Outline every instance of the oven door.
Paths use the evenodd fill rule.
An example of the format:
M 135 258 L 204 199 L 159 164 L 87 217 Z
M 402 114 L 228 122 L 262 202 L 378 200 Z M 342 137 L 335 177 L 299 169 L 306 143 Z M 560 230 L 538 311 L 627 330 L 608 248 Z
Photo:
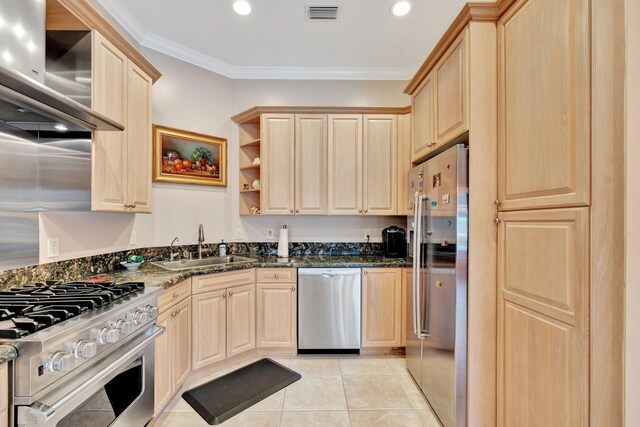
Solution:
M 154 394 L 153 376 L 154 368 L 154 340 L 164 332 L 163 328 L 153 325 L 135 338 L 119 347 L 116 351 L 61 384 L 53 383 L 50 387 L 54 390 L 45 390 L 42 397 L 36 396 L 37 400 L 29 406 L 16 406 L 17 427 L 70 427 L 81 426 L 104 427 L 144 426 L 153 416 Z

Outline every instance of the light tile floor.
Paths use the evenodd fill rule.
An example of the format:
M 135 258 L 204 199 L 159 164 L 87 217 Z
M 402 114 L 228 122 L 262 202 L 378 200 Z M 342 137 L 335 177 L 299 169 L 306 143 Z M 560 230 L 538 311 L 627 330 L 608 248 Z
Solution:
M 236 426 L 251 427 L 312 427 L 316 426 L 357 427 L 439 427 L 438 423 L 421 393 L 406 371 L 404 357 L 366 357 L 296 356 L 288 358 L 273 358 L 278 362 L 301 374 L 302 379 L 251 407 L 220 425 L 226 427 Z M 153 427 L 203 427 L 209 425 L 178 395 L 155 423 Z M 198 381 L 202 384 L 236 368 Z M 252 360 L 242 363 L 249 364 Z

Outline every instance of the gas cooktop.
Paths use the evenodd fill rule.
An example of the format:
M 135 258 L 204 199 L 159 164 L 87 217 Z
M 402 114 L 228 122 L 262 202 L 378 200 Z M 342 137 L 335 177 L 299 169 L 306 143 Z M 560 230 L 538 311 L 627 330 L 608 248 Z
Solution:
M 79 281 L 65 283 L 58 281 L 48 281 L 44 283 L 38 283 L 20 288 L 15 288 L 8 291 L 0 291 L 0 339 L 18 339 L 89 311 L 104 307 L 121 298 L 144 290 L 144 282 L 131 282 L 119 284 L 112 282 L 83 282 Z

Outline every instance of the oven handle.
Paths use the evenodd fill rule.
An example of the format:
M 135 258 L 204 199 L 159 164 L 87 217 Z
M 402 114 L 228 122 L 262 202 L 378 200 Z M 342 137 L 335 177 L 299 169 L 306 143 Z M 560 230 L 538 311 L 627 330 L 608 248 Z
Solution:
M 45 424 L 59 410 L 78 397 L 86 393 L 94 384 L 99 382 L 108 376 L 119 368 L 124 360 L 127 360 L 151 343 L 159 336 L 165 333 L 165 328 L 161 326 L 153 325 L 158 329 L 140 343 L 113 362 L 87 382 L 62 398 L 51 406 L 36 401 L 31 406 L 20 406 L 18 410 L 18 424 Z

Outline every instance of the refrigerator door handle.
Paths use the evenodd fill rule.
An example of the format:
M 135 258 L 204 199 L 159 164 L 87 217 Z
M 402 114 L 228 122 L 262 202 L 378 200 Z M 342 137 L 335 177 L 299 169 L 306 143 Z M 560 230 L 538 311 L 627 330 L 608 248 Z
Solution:
M 417 288 L 418 280 L 418 274 L 420 265 L 419 258 L 419 222 L 418 217 L 419 219 L 420 203 L 419 205 L 420 195 L 416 191 L 416 199 L 414 207 L 414 228 L 413 251 L 413 268 L 412 272 L 413 278 L 412 282 L 413 288 L 413 324 L 414 334 L 419 338 L 420 329 L 419 331 L 418 294 Z
M 414 252 L 414 315 L 416 335 L 419 338 L 424 338 L 428 336 L 428 327 L 427 331 L 423 331 L 422 328 L 423 320 L 421 314 L 421 306 L 422 300 L 421 289 L 422 245 L 422 237 L 423 231 L 422 227 L 423 207 L 423 202 L 428 201 L 428 197 L 423 195 L 418 195 L 416 199 L 416 212 L 417 220 L 414 227 L 416 236 L 415 240 L 416 248 Z

